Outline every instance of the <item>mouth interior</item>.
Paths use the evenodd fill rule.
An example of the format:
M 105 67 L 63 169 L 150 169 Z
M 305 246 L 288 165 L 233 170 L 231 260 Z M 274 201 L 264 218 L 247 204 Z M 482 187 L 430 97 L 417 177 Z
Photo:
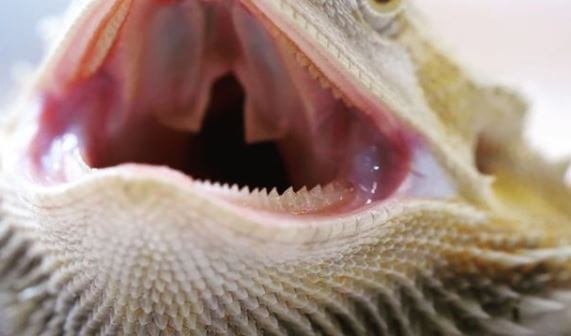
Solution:
M 160 136 L 152 137 L 142 134 L 136 142 L 123 149 L 113 145 L 100 155 L 92 155 L 89 162 L 92 167 L 104 168 L 131 162 L 166 166 L 184 173 L 195 179 L 213 181 L 225 184 L 271 189 L 276 188 L 280 193 L 294 185 L 289 176 L 281 155 L 277 141 L 265 141 L 253 143 L 246 143 L 244 111 L 246 92 L 235 76 L 228 74 L 215 81 L 210 94 L 210 102 L 199 132 L 192 132 L 176 129 L 160 123 L 153 118 L 144 121 L 150 124 L 143 128 L 147 129 L 154 128 Z
M 312 65 L 302 67 L 294 49 L 270 34 L 262 21 L 238 3 L 228 4 L 195 1 L 170 3 L 134 13 L 122 28 L 105 62 L 90 76 L 46 89 L 42 97 L 38 131 L 29 150 L 38 180 L 65 182 L 72 179 L 73 153 L 91 168 L 106 168 L 128 163 L 147 164 L 170 167 L 196 179 L 254 188 L 276 189 L 281 193 L 291 187 L 296 190 L 334 184 L 352 192 L 351 207 L 385 199 L 394 193 L 409 172 L 410 149 L 402 128 L 383 111 L 359 110 L 357 102 L 339 98 L 344 83 L 334 86 Z M 141 56 L 130 60 L 124 50 L 139 50 Z M 135 37 L 132 31 L 141 31 Z

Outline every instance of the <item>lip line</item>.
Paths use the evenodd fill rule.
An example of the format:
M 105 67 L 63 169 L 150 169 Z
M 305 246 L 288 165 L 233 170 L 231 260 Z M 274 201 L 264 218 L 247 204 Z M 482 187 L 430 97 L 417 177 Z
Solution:
M 18 194 L 25 195 L 28 202 L 40 208 L 63 207 L 74 202 L 74 198 L 81 198 L 99 185 L 106 186 L 104 193 L 127 193 L 132 188 L 146 185 L 150 187 L 154 185 L 161 188 L 164 193 L 166 189 L 169 195 L 185 195 L 195 197 L 194 207 L 202 208 L 201 203 L 211 209 L 223 209 L 224 213 L 237 215 L 253 225 L 265 227 L 279 227 L 283 229 L 300 228 L 307 229 L 312 226 L 335 225 L 349 221 L 360 221 L 371 218 L 371 212 L 378 213 L 386 213 L 391 204 L 402 204 L 416 201 L 398 198 L 392 198 L 359 207 L 350 211 L 324 215 L 310 214 L 297 215 L 285 212 L 264 211 L 222 198 L 213 193 L 206 193 L 198 186 L 203 181 L 195 180 L 176 170 L 166 167 L 142 164 L 123 164 L 113 167 L 98 169 L 90 174 L 69 182 L 52 185 L 44 185 L 36 183 L 28 183 L 18 186 L 23 188 L 18 190 Z M 271 221 L 262 220 L 270 217 Z

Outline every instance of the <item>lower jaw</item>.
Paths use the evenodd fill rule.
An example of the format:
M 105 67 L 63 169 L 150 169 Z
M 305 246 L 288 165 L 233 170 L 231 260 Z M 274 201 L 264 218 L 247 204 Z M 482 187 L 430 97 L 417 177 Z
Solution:
M 203 162 L 202 167 L 181 165 L 177 160 L 164 160 L 159 158 L 128 157 L 135 153 L 128 151 L 112 156 L 98 157 L 85 151 L 81 144 L 83 140 L 72 133 L 67 133 L 52 143 L 47 155 L 33 154 L 34 145 L 30 146 L 32 155 L 28 165 L 35 184 L 50 187 L 85 181 L 98 175 L 121 171 L 130 174 L 145 172 L 145 176 L 159 181 L 165 179 L 233 205 L 279 215 L 309 216 L 337 216 L 362 211 L 393 196 L 409 173 L 412 158 L 409 146 L 415 146 L 414 138 L 400 134 L 392 144 L 363 121 L 356 121 L 346 131 L 349 135 L 332 142 L 347 145 L 335 155 L 329 152 L 338 149 L 331 144 L 327 147 L 307 148 L 309 152 L 325 152 L 321 161 L 308 165 L 306 156 L 298 155 L 295 147 L 286 140 L 277 141 L 275 147 L 282 147 L 281 155 L 290 157 L 288 164 L 290 173 L 275 180 L 276 170 L 267 174 L 267 169 L 288 170 L 266 161 L 249 162 L 247 158 L 237 156 L 224 159 L 213 167 L 208 167 L 209 163 Z M 215 174 L 216 170 L 232 164 L 231 160 L 244 160 L 237 177 L 230 172 Z M 188 151 L 197 135 L 186 133 L 187 140 L 183 148 Z M 221 148 L 210 147 L 209 152 L 217 152 Z M 137 145 L 147 149 L 149 144 L 144 142 Z M 255 146 L 243 142 L 239 147 Z M 239 174 L 249 171 L 249 177 Z M 260 176 L 265 174 L 268 178 L 260 180 Z

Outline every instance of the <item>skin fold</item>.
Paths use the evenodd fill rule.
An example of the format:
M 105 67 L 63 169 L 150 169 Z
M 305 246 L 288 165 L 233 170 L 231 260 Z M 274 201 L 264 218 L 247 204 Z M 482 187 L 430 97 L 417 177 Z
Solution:
M 548 163 L 526 145 L 521 134 L 527 106 L 522 98 L 505 88 L 482 85 L 438 47 L 438 43 L 408 3 L 368 0 L 247 0 L 239 4 L 259 20 L 316 77 L 345 102 L 372 111 L 382 111 L 416 136 L 454 188 L 453 196 L 436 193 L 390 197 L 360 210 L 337 216 L 264 215 L 241 203 L 226 202 L 181 174 L 168 169 L 137 165 L 117 165 L 61 183 L 38 183 L 23 166 L 29 136 L 38 120 L 38 92 L 62 91 L 96 75 L 108 59 L 118 30 L 147 7 L 167 6 L 178 1 L 140 0 L 94 0 L 75 3 L 46 61 L 22 91 L 21 99 L 11 106 L 0 132 L 0 335 L 567 335 L 571 333 L 571 189 L 562 183 L 567 166 Z M 440 189 L 438 176 L 426 175 L 427 189 Z M 132 53 L 124 64 L 134 64 L 138 54 Z M 136 77 L 126 76 L 125 83 L 136 83 Z M 135 40 L 137 30 L 129 30 Z

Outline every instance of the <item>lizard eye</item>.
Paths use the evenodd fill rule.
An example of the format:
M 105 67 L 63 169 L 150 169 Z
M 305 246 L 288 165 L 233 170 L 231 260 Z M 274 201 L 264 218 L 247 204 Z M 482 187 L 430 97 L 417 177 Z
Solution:
M 376 30 L 381 31 L 386 29 L 394 20 L 394 19 L 403 7 L 404 1 L 402 0 L 359 0 L 359 7 L 366 21 Z

